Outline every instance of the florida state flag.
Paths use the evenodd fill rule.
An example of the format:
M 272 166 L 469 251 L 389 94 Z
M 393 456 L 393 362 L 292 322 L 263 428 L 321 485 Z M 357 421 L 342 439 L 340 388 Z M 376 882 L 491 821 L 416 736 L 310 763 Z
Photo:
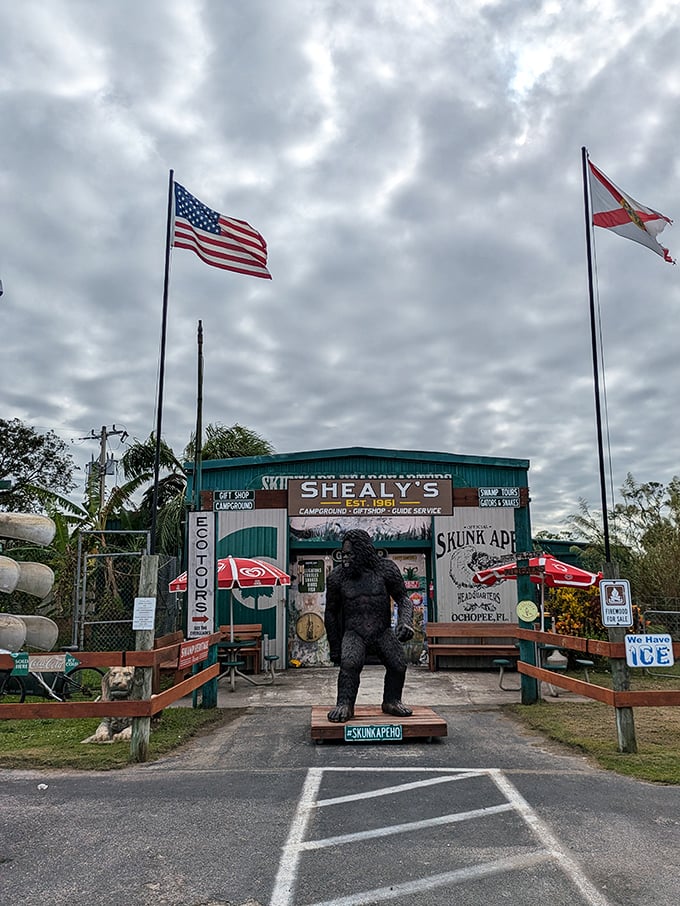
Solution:
M 676 264 L 667 249 L 660 245 L 656 237 L 672 221 L 664 215 L 639 203 L 621 190 L 601 171 L 588 159 L 590 171 L 590 188 L 593 225 L 610 230 L 626 238 L 643 244 L 670 263 Z

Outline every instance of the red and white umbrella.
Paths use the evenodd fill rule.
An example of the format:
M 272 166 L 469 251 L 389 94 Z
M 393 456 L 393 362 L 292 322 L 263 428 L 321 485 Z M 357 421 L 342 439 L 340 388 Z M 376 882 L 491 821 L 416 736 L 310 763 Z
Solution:
M 253 558 L 228 557 L 218 560 L 217 573 L 218 589 L 247 588 L 262 586 L 290 585 L 291 577 L 276 566 L 262 560 Z M 187 590 L 187 573 L 185 572 L 169 583 L 169 591 L 174 592 L 183 592 Z
M 593 573 L 561 561 L 549 554 L 541 554 L 530 558 L 528 562 L 529 576 L 532 582 L 550 587 L 567 587 L 588 588 L 602 580 L 602 573 Z M 497 582 L 509 579 L 516 579 L 519 574 L 524 575 L 526 568 L 519 567 L 517 562 L 511 562 L 506 564 L 481 570 L 474 574 L 472 579 L 473 583 L 488 586 L 493 585 Z
M 277 566 L 259 559 L 227 556 L 218 560 L 217 569 L 217 588 L 231 590 L 236 587 L 243 588 L 287 586 L 291 584 L 291 577 Z M 185 572 L 172 581 L 168 589 L 172 592 L 187 591 L 187 573 Z M 232 642 L 234 635 L 233 598 L 230 593 L 230 635 Z
M 540 625 L 543 629 L 544 603 L 544 587 L 555 588 L 566 587 L 587 588 L 597 584 L 603 577 L 601 572 L 593 573 L 575 566 L 562 562 L 550 554 L 541 553 L 528 559 L 528 567 L 520 567 L 517 562 L 513 562 L 480 570 L 472 576 L 473 583 L 490 587 L 500 581 L 515 579 L 520 575 L 528 574 L 531 581 L 541 586 L 540 609 L 541 621 Z

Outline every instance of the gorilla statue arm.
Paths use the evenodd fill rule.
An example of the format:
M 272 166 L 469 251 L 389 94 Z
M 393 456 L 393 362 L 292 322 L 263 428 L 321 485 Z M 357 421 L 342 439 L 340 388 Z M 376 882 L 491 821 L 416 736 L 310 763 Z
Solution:
M 331 573 L 328 578 L 326 594 L 326 602 L 324 620 L 329 647 L 330 657 L 333 664 L 338 665 L 341 660 L 341 654 L 343 627 L 342 599 L 340 592 L 340 581 L 337 574 Z
M 407 592 L 403 578 L 399 569 L 393 561 L 384 559 L 383 564 L 385 571 L 385 582 L 387 590 L 397 606 L 397 625 L 395 631 L 398 640 L 403 643 L 410 640 L 414 636 L 413 621 L 413 603 Z

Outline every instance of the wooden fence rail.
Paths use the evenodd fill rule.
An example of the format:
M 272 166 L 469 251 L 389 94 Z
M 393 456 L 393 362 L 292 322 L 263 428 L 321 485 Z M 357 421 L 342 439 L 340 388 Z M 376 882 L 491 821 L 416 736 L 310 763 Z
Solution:
M 517 664 L 518 671 L 523 674 L 585 697 L 597 700 L 616 708 L 633 707 L 663 707 L 680 705 L 680 690 L 661 690 L 617 691 L 571 677 L 519 660 Z M 517 633 L 519 638 L 536 643 L 573 651 L 583 654 L 603 657 L 625 659 L 625 644 L 587 638 L 576 637 L 549 632 L 520 628 Z M 680 657 L 680 642 L 673 642 L 674 657 Z
M 150 717 L 219 676 L 220 664 L 212 663 L 187 679 L 146 700 L 137 700 L 102 702 L 60 702 L 46 701 L 0 705 L 0 719 L 75 718 L 98 717 Z M 520 673 L 588 698 L 600 701 L 613 707 L 663 707 L 680 705 L 680 690 L 663 690 L 617 691 L 568 676 L 519 660 L 516 667 Z M 520 639 L 573 651 L 585 655 L 625 659 L 625 644 L 572 636 L 548 632 L 519 628 L 516 633 Z M 179 658 L 180 643 L 157 649 L 145 651 L 94 652 L 74 652 L 82 667 L 132 666 L 139 667 L 150 667 Z M 0 669 L 12 669 L 14 662 L 10 655 L 0 655 Z M 223 635 L 218 632 L 209 637 L 210 646 L 216 645 Z M 673 642 L 674 657 L 680 658 L 680 642 Z
M 176 701 L 191 693 L 219 675 L 220 667 L 219 663 L 211 663 L 185 680 L 146 700 L 130 700 L 99 702 L 69 702 L 41 701 L 0 705 L 0 719 L 56 719 L 100 717 L 151 717 Z M 82 666 L 106 668 L 118 666 L 153 667 L 157 664 L 179 659 L 180 643 L 157 649 L 144 651 L 93 652 L 78 651 L 73 653 Z M 14 662 L 10 655 L 0 655 L 0 669 L 12 669 Z M 217 632 L 207 638 L 212 650 L 221 639 L 222 633 Z

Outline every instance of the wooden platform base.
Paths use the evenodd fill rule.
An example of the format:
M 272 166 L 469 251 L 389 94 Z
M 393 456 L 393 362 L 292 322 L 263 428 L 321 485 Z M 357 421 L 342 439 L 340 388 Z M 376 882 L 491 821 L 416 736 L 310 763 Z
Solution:
M 428 707 L 412 706 L 413 714 L 408 717 L 398 717 L 384 714 L 379 706 L 356 706 L 354 718 L 344 724 L 328 721 L 327 716 L 330 706 L 312 706 L 311 729 L 311 736 L 314 741 L 335 740 L 350 742 L 386 742 L 412 738 L 425 738 L 429 741 L 434 737 L 443 737 L 447 735 L 447 722 Z

